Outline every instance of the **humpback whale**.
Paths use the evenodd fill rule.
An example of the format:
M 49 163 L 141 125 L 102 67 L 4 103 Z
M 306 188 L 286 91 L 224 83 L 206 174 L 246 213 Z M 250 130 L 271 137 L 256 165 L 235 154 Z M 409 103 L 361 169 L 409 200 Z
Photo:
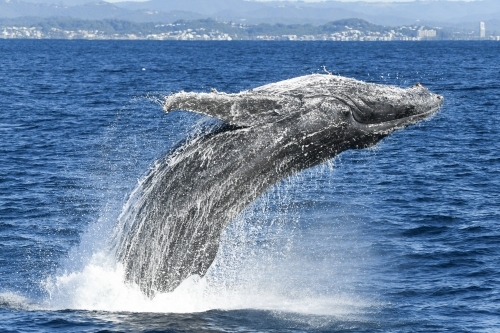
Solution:
M 195 274 L 204 276 L 217 254 L 220 237 L 226 226 L 248 206 L 272 186 L 284 178 L 326 161 L 345 150 L 370 147 L 392 132 L 419 121 L 436 112 L 443 102 L 443 97 L 431 92 L 420 84 L 405 88 L 369 83 L 339 76 L 323 74 L 313 74 L 265 85 L 249 90 L 231 94 L 214 91 L 208 93 L 178 92 L 165 97 L 163 107 L 164 111 L 183 110 L 195 112 L 219 119 L 224 123 L 218 129 L 190 141 L 157 162 L 130 197 L 128 207 L 122 213 L 115 237 L 116 259 L 124 265 L 127 281 L 138 284 L 143 293 L 151 297 L 157 293 L 173 291 L 185 278 Z

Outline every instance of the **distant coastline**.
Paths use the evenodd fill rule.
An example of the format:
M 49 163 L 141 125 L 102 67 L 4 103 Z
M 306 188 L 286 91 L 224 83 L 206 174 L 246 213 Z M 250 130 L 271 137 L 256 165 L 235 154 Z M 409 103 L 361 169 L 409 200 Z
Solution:
M 12 20 L 0 20 L 0 39 L 64 39 L 109 40 L 193 40 L 220 41 L 243 40 L 257 40 L 266 41 L 270 40 L 293 41 L 411 41 L 434 40 L 493 40 L 500 41 L 500 36 L 491 35 L 482 37 L 473 31 L 462 30 L 413 25 L 407 25 L 391 27 L 373 24 L 361 19 L 349 19 L 339 20 L 316 26 L 308 24 L 295 24 L 291 25 L 277 24 L 261 24 L 249 25 L 238 23 L 217 21 L 212 19 L 198 20 L 182 20 L 172 23 L 140 23 L 113 19 L 97 20 L 85 20 L 70 18 L 56 18 L 40 19 L 27 18 Z

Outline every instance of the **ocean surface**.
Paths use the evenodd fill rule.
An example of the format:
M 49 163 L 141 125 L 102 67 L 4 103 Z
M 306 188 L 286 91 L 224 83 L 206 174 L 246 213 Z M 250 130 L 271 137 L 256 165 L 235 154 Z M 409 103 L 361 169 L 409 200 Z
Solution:
M 500 42 L 389 42 L 385 43 L 271 42 L 201 42 L 0 40 L 0 332 L 500 332 Z M 370 149 L 345 152 L 329 162 L 280 182 L 240 215 L 225 232 L 217 258 L 205 278 L 190 277 L 173 292 L 147 299 L 136 286 L 124 283 L 123 269 L 115 263 L 109 248 L 117 222 L 128 197 L 153 164 L 188 137 L 206 129 L 209 118 L 179 110 L 166 115 L 161 108 L 162 96 L 182 90 L 235 92 L 302 75 L 329 72 L 366 81 L 407 87 L 419 82 L 446 99 L 439 113 L 430 119 L 397 132 Z

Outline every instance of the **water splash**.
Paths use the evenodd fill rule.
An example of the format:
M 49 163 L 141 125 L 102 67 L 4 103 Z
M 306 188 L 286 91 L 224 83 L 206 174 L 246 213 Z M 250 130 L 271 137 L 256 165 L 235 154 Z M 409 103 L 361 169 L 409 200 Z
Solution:
M 113 231 L 99 225 L 113 219 L 113 211 L 104 210 L 99 221 L 89 227 L 80 244 L 71 251 L 69 258 L 65 260 L 59 273 L 43 281 L 43 287 L 47 292 L 47 298 L 37 302 L 14 295 L 16 302 L 10 298 L 9 307 L 21 306 L 33 310 L 43 309 L 54 310 L 72 309 L 87 310 L 171 313 L 192 313 L 217 309 L 228 310 L 249 309 L 268 310 L 280 316 L 286 313 L 297 313 L 341 317 L 361 316 L 377 304 L 354 290 L 353 284 L 356 280 L 356 262 L 369 258 L 368 254 L 359 252 L 351 258 L 346 258 L 345 253 L 354 253 L 359 246 L 357 229 L 358 222 L 338 214 L 333 215 L 336 210 L 324 215 L 326 219 L 322 225 L 319 220 L 309 227 L 310 222 L 301 219 L 300 206 L 305 200 L 301 196 L 302 189 L 306 187 L 308 192 L 320 194 L 326 183 L 331 190 L 335 161 L 325 164 L 284 181 L 263 196 L 231 223 L 222 236 L 220 249 L 215 261 L 204 277 L 192 276 L 183 282 L 175 291 L 168 293 L 159 293 L 153 298 L 145 297 L 137 284 L 125 282 L 125 268 L 115 258 L 108 241 Z M 328 244 L 328 252 L 318 256 L 318 244 Z M 350 282 L 342 277 L 343 273 L 349 275 Z M 337 222 L 330 220 L 336 215 Z
M 112 251 L 94 249 L 95 253 L 81 269 L 65 271 L 43 282 L 50 296 L 36 307 L 53 310 L 69 309 L 115 311 L 173 313 L 186 313 L 201 312 L 216 309 L 226 310 L 253 309 L 277 311 L 276 315 L 284 317 L 286 312 L 339 318 L 360 316 L 379 304 L 362 296 L 353 289 L 357 274 L 356 261 L 368 259 L 369 254 L 358 251 L 353 257 L 347 258 L 345 254 L 360 248 L 356 231 L 358 223 L 340 215 L 337 222 L 326 220 L 324 225 L 315 224 L 313 234 L 307 234 L 307 221 L 301 221 L 297 199 L 302 184 L 310 182 L 310 178 L 330 179 L 334 170 L 327 166 L 322 166 L 283 182 L 260 199 L 231 224 L 222 236 L 220 249 L 216 260 L 203 278 L 195 275 L 185 280 L 173 292 L 156 294 L 154 298 L 145 297 L 137 284 L 124 282 L 125 271 L 123 266 L 115 261 Z M 318 242 L 328 244 L 328 253 L 318 254 Z M 327 229 L 336 234 L 328 236 L 330 243 L 314 233 L 325 235 Z M 343 273 L 349 276 L 349 282 L 342 277 Z M 322 181 L 314 186 L 321 187 Z

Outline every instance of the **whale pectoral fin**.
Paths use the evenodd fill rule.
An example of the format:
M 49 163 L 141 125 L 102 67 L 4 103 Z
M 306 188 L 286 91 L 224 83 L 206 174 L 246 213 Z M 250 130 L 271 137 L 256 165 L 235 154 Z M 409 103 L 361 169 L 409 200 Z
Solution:
M 244 127 L 248 127 L 263 123 L 274 122 L 282 118 L 291 113 L 292 107 L 296 110 L 301 103 L 299 99 L 286 96 L 272 96 L 247 92 L 236 94 L 229 94 L 213 92 L 211 93 L 193 93 L 179 92 L 166 97 L 163 107 L 165 113 L 174 110 L 184 110 L 204 114 L 216 118 L 233 125 Z

